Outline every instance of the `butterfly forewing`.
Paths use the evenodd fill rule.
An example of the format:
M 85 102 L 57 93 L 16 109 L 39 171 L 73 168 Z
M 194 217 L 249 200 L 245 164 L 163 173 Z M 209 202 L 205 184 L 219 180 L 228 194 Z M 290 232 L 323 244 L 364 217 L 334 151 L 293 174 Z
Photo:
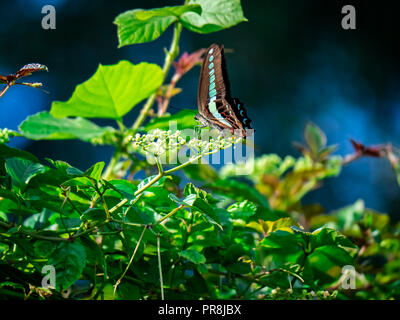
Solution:
M 213 44 L 207 49 L 201 69 L 198 92 L 198 102 L 199 112 L 204 112 L 204 108 L 209 104 L 211 100 L 215 95 L 216 99 L 230 98 L 229 80 L 227 74 L 223 48 L 224 47 Z
M 202 66 L 200 75 L 198 93 L 198 103 L 199 115 L 195 118 L 200 121 L 205 125 L 212 127 L 222 132 L 225 128 L 234 133 L 238 132 L 241 136 L 246 137 L 246 129 L 251 129 L 250 122 L 245 109 L 240 101 L 231 97 L 229 80 L 228 78 L 223 46 L 213 44 L 207 49 Z

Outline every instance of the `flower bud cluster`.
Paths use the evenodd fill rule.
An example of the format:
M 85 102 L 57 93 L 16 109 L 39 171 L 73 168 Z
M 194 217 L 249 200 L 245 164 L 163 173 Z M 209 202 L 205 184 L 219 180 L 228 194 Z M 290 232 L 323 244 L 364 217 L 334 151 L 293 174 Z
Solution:
M 0 129 L 0 143 L 8 143 L 10 137 L 18 135 L 16 134 L 18 133 L 14 131 L 6 128 L 2 129 Z
M 235 137 L 224 138 L 220 136 L 216 138 L 211 138 L 207 141 L 206 141 L 193 137 L 188 140 L 182 136 L 182 132 L 178 130 L 175 133 L 170 130 L 166 131 L 156 129 L 151 132 L 146 134 L 140 134 L 138 133 L 131 139 L 133 147 L 142 151 L 151 153 L 155 156 L 159 156 L 169 151 L 178 151 L 183 147 L 187 147 L 195 151 L 200 154 L 202 154 L 216 150 L 220 150 L 229 147 L 238 142 L 242 139 Z

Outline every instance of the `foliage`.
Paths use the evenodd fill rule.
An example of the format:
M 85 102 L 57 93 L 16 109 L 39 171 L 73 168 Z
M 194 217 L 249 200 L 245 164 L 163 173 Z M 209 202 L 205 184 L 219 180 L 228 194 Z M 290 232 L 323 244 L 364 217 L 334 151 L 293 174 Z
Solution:
M 17 132 L 6 129 L 0 130 L 0 298 L 41 299 L 346 299 L 383 299 L 400 297 L 400 255 L 399 225 L 391 224 L 387 215 L 365 208 L 362 200 L 329 214 L 319 205 L 302 205 L 302 197 L 321 186 L 324 180 L 340 174 L 342 166 L 365 155 L 387 157 L 398 173 L 398 159 L 389 146 L 373 148 L 353 143 L 356 153 L 343 157 L 332 155 L 336 147 L 327 145 L 325 134 L 314 124 L 307 124 L 304 135 L 306 146 L 296 144 L 303 154 L 297 158 L 268 154 L 242 164 L 227 164 L 218 171 L 200 160 L 224 150 L 241 146 L 242 138 L 214 136 L 207 140 L 187 135 L 181 130 L 195 126 L 192 112 L 186 109 L 172 116 L 167 112 L 170 99 L 181 91 L 175 87 L 178 81 L 202 60 L 203 49 L 189 55 L 185 53 L 176 61 L 182 28 L 199 33 L 207 33 L 227 29 L 245 20 L 239 0 L 192 0 L 178 6 L 147 10 L 137 9 L 120 14 L 116 19 L 120 46 L 154 41 L 172 24 L 175 32 L 163 67 L 144 62 L 134 65 L 127 61 L 108 66 L 100 66 L 91 78 L 77 87 L 67 102 L 53 102 L 50 112 L 41 112 L 26 119 Z M 6 145 L 14 135 L 36 140 L 79 139 L 92 144 L 113 146 L 115 151 L 107 166 L 101 161 L 84 171 L 60 160 L 40 159 L 29 153 Z M 356 288 L 344 289 L 343 266 L 354 266 L 356 273 Z M 43 266 L 54 266 L 56 273 L 55 288 L 43 285 Z M 138 117 L 131 126 L 124 125 L 124 116 L 146 98 Z M 116 120 L 117 128 L 99 126 L 87 118 L 110 118 Z M 7 89 L 18 78 L 2 77 Z M 176 70 L 169 84 L 166 79 L 172 64 Z M 237 175 L 238 170 L 252 172 L 241 179 Z M 158 101 L 157 116 L 150 108 Z M 174 130 L 169 129 L 172 120 L 178 124 Z

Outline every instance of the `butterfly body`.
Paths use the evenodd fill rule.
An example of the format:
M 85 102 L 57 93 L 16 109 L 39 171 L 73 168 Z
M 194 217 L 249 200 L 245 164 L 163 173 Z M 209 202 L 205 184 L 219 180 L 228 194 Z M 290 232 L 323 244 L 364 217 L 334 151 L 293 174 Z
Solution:
M 204 126 L 208 126 L 217 130 L 224 135 L 227 132 L 246 138 L 248 130 L 252 129 L 250 125 L 251 121 L 248 116 L 243 104 L 239 99 L 231 97 L 230 90 L 229 81 L 226 68 L 223 46 L 213 44 L 207 49 L 201 70 L 198 91 L 198 108 L 199 112 L 194 118 Z

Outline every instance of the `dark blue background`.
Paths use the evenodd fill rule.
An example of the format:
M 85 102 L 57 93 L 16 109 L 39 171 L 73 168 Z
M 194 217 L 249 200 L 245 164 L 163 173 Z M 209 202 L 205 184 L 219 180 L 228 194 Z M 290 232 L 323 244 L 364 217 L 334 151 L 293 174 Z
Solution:
M 233 94 L 244 101 L 256 131 L 256 143 L 260 148 L 257 153 L 276 153 L 281 156 L 298 154 L 291 144 L 293 140 L 301 141 L 303 128 L 309 119 L 326 131 L 329 144 L 339 144 L 338 154 L 344 155 L 352 151 L 349 138 L 372 144 L 398 141 L 400 136 L 400 116 L 399 71 L 400 63 L 398 10 L 389 2 L 369 1 L 353 1 L 250 0 L 241 2 L 248 21 L 228 30 L 207 35 L 194 34 L 184 30 L 181 40 L 181 52 L 191 52 L 215 42 L 223 44 L 235 52 L 226 55 Z M 0 74 L 11 73 L 26 63 L 39 62 L 49 66 L 50 73 L 39 73 L 30 79 L 43 82 L 50 95 L 28 87 L 12 87 L 0 101 L 0 127 L 14 129 L 28 116 L 42 110 L 49 110 L 53 100 L 68 100 L 76 85 L 88 79 L 100 64 L 113 64 L 125 58 L 135 63 L 146 61 L 162 65 L 164 57 L 163 48 L 169 46 L 172 33 L 171 28 L 154 42 L 126 47 L 118 49 L 116 27 L 112 22 L 119 13 L 129 9 L 181 4 L 181 1 L 151 1 L 27 0 L 2 0 L 0 4 Z M 330 211 L 363 198 L 367 206 L 399 218 L 400 190 L 387 160 L 366 158 L 346 166 L 340 176 L 325 182 L 323 187 L 305 198 L 306 203 L 319 202 Z M 112 150 L 106 147 L 94 147 L 79 141 L 50 142 L 46 141 L 34 142 L 19 138 L 12 140 L 11 145 L 27 149 L 38 156 L 64 160 L 83 169 L 100 160 L 108 161 Z M 171 101 L 176 108 L 196 108 L 196 95 L 199 67 L 189 73 L 178 85 L 185 90 Z M 341 25 L 341 7 L 346 4 L 353 4 L 357 11 L 357 30 L 342 30 Z M 41 25 L 41 7 L 47 4 L 55 5 L 57 12 L 57 30 L 42 30 Z M 126 118 L 125 122 L 130 126 L 141 106 L 137 106 Z M 101 120 L 96 122 L 102 125 L 113 123 Z

